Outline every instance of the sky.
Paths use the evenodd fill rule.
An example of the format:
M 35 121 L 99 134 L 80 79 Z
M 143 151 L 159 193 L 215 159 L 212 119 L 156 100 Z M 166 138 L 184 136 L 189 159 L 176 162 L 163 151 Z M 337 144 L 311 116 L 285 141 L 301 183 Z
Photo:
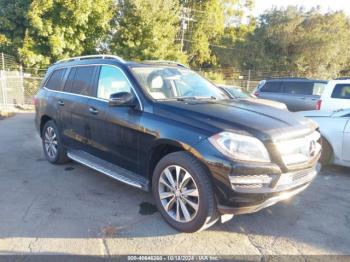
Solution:
M 335 11 L 339 10 L 343 10 L 346 14 L 350 15 L 350 0 L 255 0 L 255 7 L 253 11 L 253 15 L 257 16 L 264 12 L 266 9 L 270 9 L 275 6 L 276 7 L 284 7 L 290 5 L 294 5 L 303 6 L 308 9 L 313 7 L 320 6 L 322 11 L 326 12 L 330 10 Z

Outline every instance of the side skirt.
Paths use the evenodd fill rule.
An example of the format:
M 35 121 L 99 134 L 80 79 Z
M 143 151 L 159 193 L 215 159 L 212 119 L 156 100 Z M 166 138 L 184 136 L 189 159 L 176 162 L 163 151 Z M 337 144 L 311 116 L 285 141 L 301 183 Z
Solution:
M 94 156 L 84 151 L 80 150 L 73 150 L 69 149 L 66 155 L 71 159 L 81 164 L 91 168 L 112 178 L 129 185 L 146 191 L 150 191 L 149 183 L 148 179 L 140 175 L 113 164 L 109 162 Z

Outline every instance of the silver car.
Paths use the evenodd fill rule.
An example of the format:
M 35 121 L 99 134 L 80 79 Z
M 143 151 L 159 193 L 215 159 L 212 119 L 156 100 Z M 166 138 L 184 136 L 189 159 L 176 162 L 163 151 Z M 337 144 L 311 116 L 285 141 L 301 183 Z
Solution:
M 305 78 L 280 78 L 278 79 L 274 79 L 262 80 L 257 87 L 254 93 L 257 97 L 281 102 L 287 105 L 289 111 L 299 111 L 318 110 L 320 103 L 320 98 L 325 87 L 328 81 L 318 80 L 313 80 Z
M 225 85 L 219 84 L 221 85 L 216 85 L 219 87 L 224 91 L 231 97 L 235 99 L 244 100 L 273 107 L 284 110 L 287 110 L 287 106 L 284 104 L 280 102 L 264 99 L 259 99 L 255 96 L 252 94 L 245 93 L 240 87 Z

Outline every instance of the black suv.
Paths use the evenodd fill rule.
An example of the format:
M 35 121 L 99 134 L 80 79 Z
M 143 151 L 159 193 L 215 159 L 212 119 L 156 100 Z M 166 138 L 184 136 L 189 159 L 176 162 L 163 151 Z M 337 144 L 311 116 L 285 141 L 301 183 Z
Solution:
M 97 55 L 74 58 L 57 62 L 49 68 L 41 87 L 35 98 L 36 112 L 36 125 L 42 139 L 43 148 L 48 161 L 55 164 L 65 163 L 71 159 L 127 184 L 148 191 L 152 191 L 158 209 L 167 222 L 180 231 L 192 232 L 207 228 L 220 218 L 227 220 L 234 215 L 255 212 L 298 193 L 306 188 L 317 174 L 319 157 L 321 151 L 320 136 L 315 123 L 286 111 L 248 101 L 233 100 L 217 87 L 194 72 L 177 63 L 164 61 L 127 62 L 117 56 Z

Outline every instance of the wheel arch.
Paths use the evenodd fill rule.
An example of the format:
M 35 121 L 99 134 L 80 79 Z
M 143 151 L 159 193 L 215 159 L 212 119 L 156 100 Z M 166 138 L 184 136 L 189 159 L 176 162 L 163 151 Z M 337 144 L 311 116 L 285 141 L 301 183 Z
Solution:
M 150 156 L 148 160 L 147 175 L 150 181 L 152 181 L 153 172 L 158 162 L 165 156 L 171 153 L 179 151 L 184 151 L 189 153 L 195 157 L 200 161 L 201 161 L 201 157 L 198 151 L 196 150 L 191 146 L 187 144 L 169 139 L 158 139 L 153 145 L 150 151 Z
M 40 119 L 40 136 L 42 136 L 42 132 L 45 125 L 48 121 L 53 120 L 54 122 L 54 119 L 48 115 L 42 115 Z

